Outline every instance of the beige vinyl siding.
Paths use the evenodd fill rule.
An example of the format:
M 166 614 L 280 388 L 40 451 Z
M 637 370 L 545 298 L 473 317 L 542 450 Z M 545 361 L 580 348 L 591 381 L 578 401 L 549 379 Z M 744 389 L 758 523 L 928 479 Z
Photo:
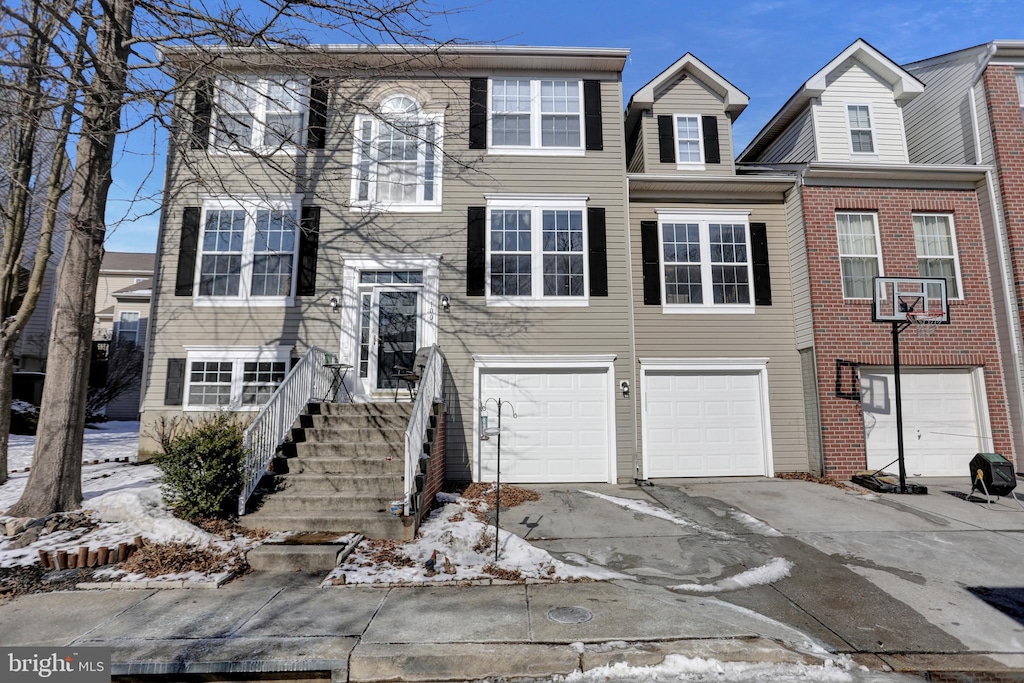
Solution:
M 759 157 L 757 161 L 761 163 L 802 163 L 816 160 L 813 118 L 809 107 L 779 136 L 771 143 Z
M 794 335 L 792 273 L 790 269 L 785 209 L 782 204 L 710 204 L 633 201 L 630 205 L 631 243 L 633 255 L 633 285 L 636 352 L 638 358 L 768 358 L 769 407 L 775 472 L 807 471 L 808 460 L 801 366 Z M 661 305 L 644 305 L 643 297 L 641 221 L 658 221 L 657 208 L 699 212 L 703 209 L 750 211 L 749 222 L 765 222 L 767 227 L 772 297 L 772 306 L 756 306 L 754 314 L 665 314 Z M 642 406 L 638 406 L 637 421 L 642 425 L 643 415 Z
M 813 346 L 813 318 L 811 302 L 810 282 L 802 201 L 802 194 L 800 186 L 796 186 L 787 195 L 785 207 L 788 236 L 790 262 L 792 273 L 793 302 L 796 340 L 796 348 L 801 349 Z
M 630 173 L 644 173 L 645 151 L 645 144 L 644 137 L 645 125 L 644 120 L 651 117 L 650 112 L 644 110 L 641 114 L 636 124 L 636 145 L 633 151 L 631 158 L 627 160 L 627 171 Z
M 820 407 L 817 383 L 815 351 L 812 347 L 800 350 L 800 359 L 804 392 L 806 429 L 808 449 L 808 471 L 818 476 L 823 476 L 823 464 L 824 460 L 821 441 Z
M 820 104 L 814 106 L 814 128 L 818 137 L 819 161 L 832 161 L 871 160 L 883 163 L 908 163 L 901 112 L 894 99 L 891 86 L 873 74 L 857 61 L 850 60 L 830 76 L 825 90 L 819 98 Z M 852 155 L 847 119 L 847 104 L 867 104 L 871 106 L 873 135 L 875 155 Z
M 367 91 L 366 106 L 374 107 L 383 93 L 407 92 L 444 111 L 443 210 L 439 212 L 374 214 L 348 210 L 351 182 L 351 137 L 342 131 L 350 127 L 353 114 L 340 112 L 336 102 L 331 103 L 326 150 L 309 159 L 315 167 L 304 203 L 321 206 L 316 296 L 296 297 L 295 308 L 193 308 L 191 297 L 174 297 L 174 284 L 183 207 L 199 205 L 202 194 L 224 194 L 199 187 L 178 193 L 167 210 L 152 323 L 153 334 L 144 419 L 147 424 L 161 414 L 180 412 L 163 406 L 167 358 L 185 358 L 185 344 L 256 346 L 295 345 L 297 356 L 312 344 L 333 352 L 339 350 L 340 314 L 327 305 L 332 295 L 340 298 L 343 266 L 338 253 L 397 254 L 441 253 L 439 293 L 450 297 L 450 313 L 438 313 L 439 345 L 447 357 L 454 389 L 448 400 L 448 478 L 468 478 L 475 445 L 472 441 L 474 354 L 616 354 L 615 379 L 631 378 L 626 269 L 624 153 L 620 80 L 605 73 L 602 88 L 604 149 L 575 157 L 498 155 L 467 148 L 469 79 L 408 79 L 382 87 L 348 80 L 342 97 Z M 588 207 L 606 208 L 609 297 L 591 297 L 587 307 L 488 307 L 486 297 L 465 296 L 467 206 L 486 206 L 485 194 L 532 194 L 586 194 Z M 255 183 L 269 193 L 296 193 L 295 179 L 273 176 L 259 164 L 234 158 L 199 158 L 199 166 L 243 167 L 223 177 L 228 193 L 251 194 Z M 617 475 L 624 480 L 632 480 L 633 445 L 631 409 L 634 401 L 616 396 Z
M 654 174 L 673 173 L 723 175 L 733 175 L 735 171 L 731 124 L 731 120 L 725 113 L 723 100 L 712 89 L 686 74 L 655 93 L 656 100 L 653 106 L 653 117 L 641 117 L 645 172 Z M 721 164 L 705 164 L 705 171 L 678 171 L 675 164 L 660 162 L 657 116 L 675 114 L 688 114 L 702 116 L 715 116 L 718 127 Z
M 109 419 L 122 420 L 134 420 L 138 418 L 140 409 L 142 377 L 140 376 L 138 385 L 112 400 L 104 409 L 104 413 Z M 117 339 L 120 317 L 122 312 L 139 312 L 139 327 L 137 345 L 139 349 L 144 349 L 148 330 L 150 304 L 148 300 L 122 300 L 115 305 L 114 316 L 114 335 L 113 339 Z
M 968 164 L 977 163 L 972 131 L 970 104 L 968 89 L 977 67 L 974 59 L 960 59 L 925 65 L 919 68 L 907 67 L 909 72 L 926 84 L 924 91 L 904 107 L 904 117 L 910 162 L 926 164 Z

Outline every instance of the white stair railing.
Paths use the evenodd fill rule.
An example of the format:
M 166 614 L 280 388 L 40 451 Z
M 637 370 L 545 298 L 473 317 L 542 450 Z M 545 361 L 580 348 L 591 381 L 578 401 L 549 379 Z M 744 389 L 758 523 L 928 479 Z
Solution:
M 443 388 L 443 373 L 445 358 L 436 343 L 432 348 L 422 372 L 408 427 L 405 433 L 405 516 L 411 515 L 412 499 L 415 493 L 415 479 L 428 427 L 433 403 L 444 401 Z
M 242 489 L 239 496 L 238 515 L 244 515 L 246 503 L 270 464 L 278 447 L 285 439 L 295 421 L 310 401 L 324 397 L 330 388 L 333 377 L 332 371 L 324 366 L 330 354 L 317 347 L 310 347 L 303 357 L 296 363 L 245 431 L 243 437 L 245 460 L 242 471 Z

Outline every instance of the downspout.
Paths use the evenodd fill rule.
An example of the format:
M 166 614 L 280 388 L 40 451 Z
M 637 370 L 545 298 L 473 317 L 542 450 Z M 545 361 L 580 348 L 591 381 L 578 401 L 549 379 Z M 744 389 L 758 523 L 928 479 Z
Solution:
M 1021 355 L 1019 321 L 1015 305 L 1016 294 L 1012 287 L 1013 278 L 1007 269 L 1007 246 L 1001 211 L 997 199 L 997 185 L 994 177 L 995 169 L 991 166 L 985 173 L 985 180 L 988 191 L 997 247 L 1000 272 L 1003 287 L 1007 320 L 1010 327 L 1011 349 L 1016 379 L 1014 383 L 1019 407 L 1024 407 L 1024 387 L 1022 383 L 1024 372 Z M 981 151 L 980 128 L 977 115 L 975 89 L 998 47 L 991 42 L 967 90 L 970 107 L 972 132 L 975 154 L 975 165 L 982 165 Z M 1022 454 L 1016 454 L 1019 459 Z
M 625 208 L 626 228 L 627 266 L 629 329 L 631 356 L 631 367 L 634 373 L 641 372 L 637 355 L 637 350 L 635 328 L 635 312 L 632 259 L 632 233 L 630 211 L 630 182 L 627 174 L 625 181 L 626 197 Z M 641 383 L 639 378 L 635 375 L 630 377 L 631 385 L 631 417 L 633 433 L 633 456 L 634 482 L 642 481 L 640 474 L 639 449 L 639 427 L 637 418 L 638 404 Z

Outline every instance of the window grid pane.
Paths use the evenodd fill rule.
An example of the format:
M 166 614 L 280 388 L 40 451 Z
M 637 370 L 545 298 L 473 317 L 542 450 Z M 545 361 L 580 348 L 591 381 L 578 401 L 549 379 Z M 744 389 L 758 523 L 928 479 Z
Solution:
M 286 363 L 282 361 L 272 362 L 244 362 L 243 370 L 242 406 L 261 405 L 267 401 L 284 379 L 286 372 Z
M 189 405 L 227 406 L 230 402 L 232 370 L 233 364 L 229 362 L 193 362 L 190 369 Z
M 844 298 L 871 298 L 873 294 L 873 278 L 880 274 L 874 214 L 841 213 L 836 215 L 836 221 Z
M 713 300 L 715 304 L 750 304 L 750 291 L 747 262 L 746 226 L 741 224 L 709 224 L 709 235 L 710 259 L 712 267 Z
M 678 162 L 683 163 L 701 163 L 699 143 L 699 122 L 696 116 L 677 116 Z
M 496 79 L 492 81 L 491 110 L 492 144 L 502 146 L 530 146 L 531 142 L 530 120 L 531 106 L 530 80 Z
M 541 147 L 580 147 L 580 121 L 579 82 L 575 80 L 540 81 L 541 94 Z
M 118 341 L 137 343 L 139 326 L 139 318 L 140 314 L 137 312 L 122 312 L 119 317 L 118 332 Z
M 913 221 L 919 272 L 920 277 L 941 277 L 947 280 L 947 297 L 952 298 L 959 298 L 956 274 L 956 264 L 953 243 L 952 227 L 949 216 L 941 215 L 914 215 Z
M 545 210 L 542 212 L 543 290 L 544 296 L 584 296 L 582 212 L 570 210 Z
M 370 347 L 370 330 L 372 306 L 371 294 L 367 293 L 362 295 L 361 299 L 360 318 L 360 342 L 359 377 L 364 378 L 368 377 L 368 362 Z
M 491 252 L 490 262 L 491 270 L 491 294 L 497 296 L 530 296 L 532 291 L 531 212 L 527 210 L 491 210 L 491 232 L 490 236 Z
M 874 153 L 869 107 L 865 105 L 848 105 L 848 112 L 851 140 L 851 148 L 854 153 Z
M 290 296 L 292 288 L 292 273 L 297 227 L 297 216 L 295 211 L 285 212 L 262 210 L 257 212 L 251 295 L 256 296 Z
M 703 304 L 703 295 L 700 260 L 701 256 L 698 224 L 666 224 L 662 225 L 665 286 L 665 303 L 670 304 Z

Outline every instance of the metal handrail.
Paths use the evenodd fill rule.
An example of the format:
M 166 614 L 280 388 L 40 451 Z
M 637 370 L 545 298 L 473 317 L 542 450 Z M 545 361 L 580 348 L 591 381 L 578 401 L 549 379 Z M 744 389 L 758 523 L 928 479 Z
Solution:
M 239 496 L 238 515 L 244 515 L 246 504 L 271 462 L 278 447 L 285 439 L 295 421 L 309 402 L 316 397 L 322 397 L 330 389 L 333 376 L 331 370 L 324 367 L 330 354 L 317 347 L 310 347 L 302 358 L 297 362 L 261 409 L 243 434 L 245 457 L 242 473 L 242 489 Z
M 412 498 L 415 492 L 415 476 L 422 452 L 433 404 L 444 400 L 443 381 L 443 373 L 445 358 L 436 343 L 432 347 L 422 372 L 408 427 L 405 433 L 405 516 L 410 516 L 412 505 Z

